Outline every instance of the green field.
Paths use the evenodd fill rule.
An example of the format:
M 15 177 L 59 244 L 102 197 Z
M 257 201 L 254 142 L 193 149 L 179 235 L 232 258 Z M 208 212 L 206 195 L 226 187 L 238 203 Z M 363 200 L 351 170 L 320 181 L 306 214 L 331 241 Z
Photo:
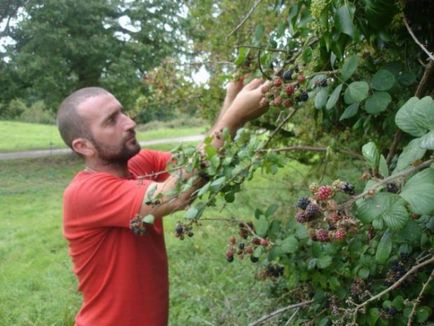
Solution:
M 27 150 L 38 149 L 63 148 L 66 147 L 61 139 L 56 126 L 50 125 L 27 123 L 11 121 L 0 121 L 0 152 L 7 152 Z M 203 133 L 205 129 L 200 127 L 193 127 L 191 128 L 179 128 L 173 129 L 169 128 L 159 129 L 143 132 L 138 132 L 137 137 L 139 141 L 145 141 L 149 140 L 175 137 L 193 135 L 197 135 Z
M 61 227 L 61 194 L 71 178 L 83 166 L 79 158 L 65 157 L 10 161 L 0 161 L 0 262 L 0 325 L 72 325 L 74 316 L 80 305 L 80 296 L 76 289 L 76 284 Z M 182 217 L 182 213 L 165 218 L 166 235 L 169 257 L 171 290 L 170 307 L 170 325 L 244 325 L 277 308 L 267 299 L 269 283 L 256 280 L 255 276 L 260 264 L 252 264 L 248 259 L 230 264 L 224 260 L 228 237 L 237 233 L 237 228 L 220 221 L 205 221 L 192 238 L 181 241 L 173 236 L 175 222 Z M 302 182 L 306 167 L 292 163 L 271 178 L 258 174 L 248 185 L 246 190 L 239 194 L 235 203 L 221 210 L 221 206 L 207 211 L 206 217 L 235 217 L 248 220 L 252 219 L 252 208 L 278 201 L 285 207 L 295 201 L 290 190 Z M 286 219 L 290 216 L 283 209 L 276 212 L 279 218 Z

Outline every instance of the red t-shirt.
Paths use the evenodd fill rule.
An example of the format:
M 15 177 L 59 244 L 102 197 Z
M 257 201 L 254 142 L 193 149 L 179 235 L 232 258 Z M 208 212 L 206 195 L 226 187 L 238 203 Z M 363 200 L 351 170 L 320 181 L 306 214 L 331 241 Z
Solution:
M 165 170 L 171 153 L 144 150 L 130 160 L 128 164 L 132 177 L 128 179 L 116 177 L 108 173 L 79 172 L 64 192 L 64 235 L 69 243 L 69 252 L 73 262 L 73 270 L 79 281 L 78 289 L 83 293 L 83 302 L 80 310 L 76 317 L 76 326 L 102 326 L 106 325 L 135 326 L 147 325 L 152 326 L 168 325 L 168 271 L 162 219 L 157 219 L 145 236 L 136 236 L 129 228 L 130 220 L 138 213 L 148 186 L 152 181 L 162 181 L 168 177 L 167 173 L 145 180 L 137 179 L 138 176 Z

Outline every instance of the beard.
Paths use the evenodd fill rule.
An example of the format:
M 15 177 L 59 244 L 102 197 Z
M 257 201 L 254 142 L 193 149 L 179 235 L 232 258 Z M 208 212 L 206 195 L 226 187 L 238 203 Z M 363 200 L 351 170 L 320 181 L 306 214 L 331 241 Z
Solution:
M 92 137 L 91 141 L 96 149 L 99 159 L 104 162 L 111 165 L 115 164 L 118 165 L 127 164 L 128 160 L 137 154 L 140 150 L 140 144 L 136 140 L 132 143 L 130 138 L 127 142 L 123 142 L 121 147 L 104 145 L 98 142 Z M 131 142 L 131 145 L 128 145 L 127 143 Z

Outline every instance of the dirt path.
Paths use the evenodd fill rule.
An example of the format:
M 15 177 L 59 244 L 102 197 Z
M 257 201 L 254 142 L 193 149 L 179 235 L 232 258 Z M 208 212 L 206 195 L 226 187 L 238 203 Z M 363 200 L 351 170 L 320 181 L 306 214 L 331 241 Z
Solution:
M 68 148 L 64 149 L 58 149 L 38 150 L 26 151 L 14 152 L 0 153 L 0 160 L 8 160 L 17 159 L 32 158 L 45 157 L 53 155 L 63 155 L 72 153 L 72 151 Z M 169 138 L 152 140 L 148 141 L 144 141 L 140 142 L 141 146 L 144 147 L 153 145 L 166 144 L 172 144 L 174 145 L 178 143 L 200 141 L 205 137 L 202 135 L 194 135 L 192 136 L 186 136 Z

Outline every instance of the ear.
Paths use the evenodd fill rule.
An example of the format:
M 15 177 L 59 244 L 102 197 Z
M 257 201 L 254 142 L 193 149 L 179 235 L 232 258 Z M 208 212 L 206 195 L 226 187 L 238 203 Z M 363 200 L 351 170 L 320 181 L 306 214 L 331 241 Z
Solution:
M 94 155 L 95 155 L 96 151 L 94 146 L 88 139 L 84 138 L 78 138 L 73 140 L 72 145 L 73 150 L 78 153 L 85 157 L 90 157 Z

